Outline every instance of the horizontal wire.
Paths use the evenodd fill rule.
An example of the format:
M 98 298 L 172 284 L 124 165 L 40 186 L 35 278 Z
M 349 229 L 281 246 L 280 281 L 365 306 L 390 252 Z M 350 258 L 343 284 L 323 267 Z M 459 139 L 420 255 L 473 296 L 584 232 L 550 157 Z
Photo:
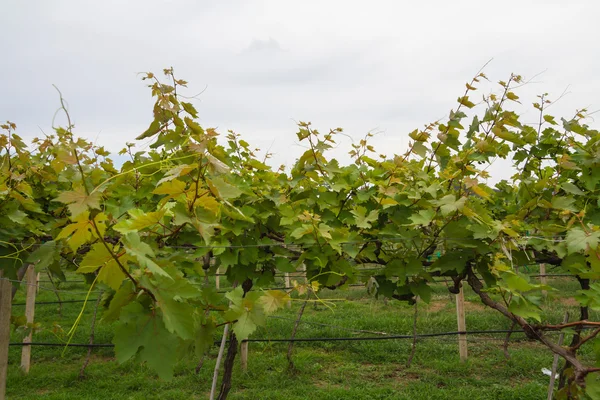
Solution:
M 282 247 L 297 247 L 301 248 L 308 247 L 321 247 L 321 243 L 295 243 L 274 242 L 270 243 L 235 245 L 164 245 L 163 248 L 186 249 L 194 250 L 195 249 L 232 249 L 255 248 Z M 341 245 L 364 244 L 381 242 L 386 243 L 414 242 L 415 238 L 403 237 L 384 237 L 358 241 L 352 241 L 333 243 L 336 245 Z M 562 237 L 558 238 L 549 238 L 541 236 L 523 236 L 513 240 L 540 240 L 554 242 L 563 242 L 566 240 Z M 459 242 L 464 241 L 471 240 L 484 241 L 480 239 L 460 237 L 462 238 L 448 237 L 438 237 L 437 240 L 442 241 L 455 241 Z M 42 246 L 45 242 L 39 243 L 22 243 L 10 243 L 13 245 L 30 246 Z
M 447 332 L 412 335 L 396 335 L 365 337 L 340 337 L 326 338 L 322 337 L 318 338 L 262 338 L 244 340 L 244 342 L 255 343 L 267 343 L 311 342 L 324 342 L 347 341 L 365 341 L 388 340 L 396 340 L 420 338 L 432 338 L 448 336 L 467 335 L 498 334 L 511 332 L 510 330 L 490 330 L 486 331 L 465 331 Z M 114 344 L 103 344 L 63 343 L 35 342 L 10 342 L 9 346 L 29 346 L 80 347 L 114 347 Z M 511 331 L 514 333 L 526 333 L 523 331 Z M 215 340 L 214 343 L 217 344 L 222 340 Z

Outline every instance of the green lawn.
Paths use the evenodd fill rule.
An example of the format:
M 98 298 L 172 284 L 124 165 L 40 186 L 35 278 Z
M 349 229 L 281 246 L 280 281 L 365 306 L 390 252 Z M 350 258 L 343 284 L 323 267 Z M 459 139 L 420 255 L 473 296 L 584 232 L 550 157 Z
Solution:
M 394 340 L 296 343 L 294 353 L 295 373 L 288 372 L 286 359 L 287 343 L 251 343 L 249 353 L 249 372 L 243 373 L 237 362 L 230 399 L 537 399 L 545 398 L 549 378 L 541 373 L 542 368 L 551 366 L 553 356 L 542 346 L 524 339 L 523 335 L 515 334 L 509 346 L 510 359 L 506 360 L 502 347 L 504 335 L 469 337 L 469 361 L 461 364 L 458 359 L 457 339 L 453 336 L 419 340 L 412 367 L 406 369 L 406 362 L 411 350 L 411 340 Z M 62 354 L 64 348 L 34 347 L 31 373 L 25 377 L 19 369 L 21 347 L 12 346 L 10 350 L 10 361 L 7 394 L 10 399 L 208 399 L 217 349 L 213 349 L 198 376 L 193 372 L 197 361 L 190 355 L 179 362 L 174 380 L 167 382 L 159 380 L 152 371 L 134 362 L 119 364 L 114 360 L 112 348 L 95 349 L 84 380 L 79 380 L 78 376 L 87 348 L 69 348 Z M 368 296 L 363 288 L 333 291 L 322 291 L 322 298 L 337 299 L 333 308 L 307 306 L 297 337 L 319 337 L 378 336 L 374 334 L 350 332 L 357 329 L 393 334 L 411 334 L 414 307 L 394 301 L 386 303 Z M 430 333 L 456 330 L 455 306 L 444 284 L 438 284 L 430 305 L 419 303 L 418 333 Z M 81 310 L 82 304 L 72 303 L 63 305 L 62 317 L 55 305 L 37 305 L 36 320 L 49 328 L 34 335 L 34 342 L 57 342 L 52 327 L 55 322 L 67 332 Z M 555 278 L 560 291 L 546 303 L 544 319 L 559 323 L 567 309 L 574 319 L 579 310 L 570 298 L 578 287 L 574 278 Z M 466 290 L 467 330 L 507 329 L 511 325 L 497 313 L 480 305 L 473 293 Z M 290 336 L 294 320 L 301 301 L 293 301 L 293 308 L 281 311 L 252 337 L 258 338 L 284 338 Z M 84 343 L 88 341 L 90 321 L 94 306 L 93 302 L 88 304 L 73 342 Z M 80 299 L 85 297 L 85 285 L 71 282 L 60 287 L 72 293 L 62 293 L 63 299 Z M 110 343 L 112 326 L 100 324 L 96 328 L 96 343 Z M 52 301 L 56 299 L 52 292 L 40 291 L 37 301 Z M 24 306 L 13 306 L 13 315 L 23 314 Z M 22 288 L 14 303 L 23 302 Z M 21 340 L 17 333 L 13 333 L 14 342 Z M 318 324 L 336 325 L 347 329 L 342 329 Z

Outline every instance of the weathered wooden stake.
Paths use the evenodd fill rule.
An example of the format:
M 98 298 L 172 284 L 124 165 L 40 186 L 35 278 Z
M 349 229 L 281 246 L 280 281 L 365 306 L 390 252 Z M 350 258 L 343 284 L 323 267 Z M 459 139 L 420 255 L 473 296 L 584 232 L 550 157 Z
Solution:
M 286 272 L 284 275 L 285 285 L 286 288 L 290 288 L 291 286 L 290 277 L 289 273 Z M 290 300 L 287 304 L 287 308 L 290 309 L 291 309 L 291 302 Z
M 557 371 L 559 358 L 558 354 L 554 354 L 553 362 L 552 367 L 549 386 L 548 389 L 548 393 L 547 400 L 553 400 L 553 394 L 556 377 L 556 373 Z M 559 336 L 558 343 L 561 347 L 564 339 L 564 332 L 561 332 Z M 563 320 L 563 324 L 566 324 L 568 322 L 569 316 L 568 312 L 566 312 Z
M 11 311 L 12 289 L 12 285 L 10 281 L 6 279 L 3 279 L 3 270 L 0 270 L 0 400 L 5 400 L 8 363 L 8 353 L 10 337 L 10 323 Z
M 459 332 L 466 332 L 466 326 L 464 306 L 464 290 L 462 285 L 459 292 L 456 296 L 457 323 Z M 468 356 L 467 339 L 467 334 L 459 334 L 459 353 L 461 362 L 465 362 Z
M 241 344 L 241 366 L 243 371 L 247 371 L 248 367 L 248 341 L 242 341 Z
M 37 284 L 36 286 L 37 279 L 34 265 L 29 265 L 26 274 L 26 291 L 27 295 L 26 299 L 25 314 L 28 325 L 33 325 L 35 308 L 35 301 L 37 289 Z M 27 345 L 22 346 L 21 368 L 25 374 L 29 373 L 31 361 L 31 346 Z M 30 343 L 32 340 L 32 330 L 30 330 L 27 336 L 23 339 L 23 343 Z
M 219 290 L 220 288 L 220 269 L 218 268 L 217 267 L 215 279 L 216 285 L 216 289 Z
M 540 282 L 542 285 L 546 285 L 547 284 L 546 269 L 546 265 L 544 264 L 540 264 L 539 266 Z M 543 297 L 546 298 L 547 296 L 547 292 L 548 291 L 544 290 L 542 292 Z

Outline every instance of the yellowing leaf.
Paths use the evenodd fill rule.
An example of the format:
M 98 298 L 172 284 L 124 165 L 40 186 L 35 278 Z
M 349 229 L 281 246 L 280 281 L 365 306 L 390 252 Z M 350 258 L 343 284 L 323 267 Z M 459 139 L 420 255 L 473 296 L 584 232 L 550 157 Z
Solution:
M 199 207 L 207 211 L 212 215 L 216 217 L 219 213 L 220 208 L 220 204 L 213 197 L 209 196 L 203 196 L 195 200 L 195 207 Z
M 171 196 L 169 197 L 174 197 L 185 192 L 186 185 L 185 182 L 175 179 L 168 181 L 164 182 L 157 187 L 152 193 L 157 194 L 165 194 Z
M 88 196 L 85 192 L 83 188 L 77 188 L 75 191 L 63 192 L 53 201 L 57 201 L 67 205 L 72 217 L 76 217 L 82 213 L 89 209 L 100 209 L 101 194 L 98 192 L 94 192 Z
M 513 92 L 508 92 L 507 91 L 506 96 L 509 100 L 516 101 L 520 98 Z
M 283 291 L 277 290 L 270 290 L 266 291 L 262 297 L 260 297 L 259 301 L 262 305 L 264 310 L 267 315 L 274 313 L 277 309 L 281 308 L 287 304 L 291 301 L 289 294 Z
M 135 209 L 129 211 L 130 218 L 126 220 L 121 221 L 114 226 L 115 230 L 123 234 L 136 231 L 139 231 L 145 228 L 153 226 L 160 222 L 166 213 L 166 208 L 162 208 L 160 211 L 145 213 L 141 210 Z
M 199 124 L 188 117 L 185 117 L 184 120 L 185 123 L 188 127 L 194 134 L 202 136 L 205 133 L 204 130 Z
M 187 175 L 197 167 L 197 166 L 185 164 L 181 164 L 169 170 L 157 184 L 159 185 L 165 182 L 170 181 L 178 177 Z
M 469 96 L 465 96 L 458 98 L 458 100 L 457 101 L 462 105 L 468 108 L 472 108 L 476 105 L 470 101 L 468 97 Z
M 489 201 L 491 200 L 490 194 L 482 187 L 480 185 L 476 185 L 471 188 L 472 191 L 479 196 Z
M 312 281 L 310 284 L 313 291 L 313 292 L 317 292 L 319 290 L 320 284 L 318 281 Z
M 81 262 L 79 267 L 76 272 L 81 273 L 91 273 L 100 268 L 98 275 L 98 280 L 105 283 L 115 290 L 120 288 L 122 281 L 127 277 L 121 269 L 116 261 L 109 252 L 103 243 L 96 243 L 86 255 Z M 117 248 L 115 249 L 111 243 L 106 244 L 115 254 L 125 269 L 128 269 L 127 261 L 128 257 L 124 252 L 119 253 Z
M 94 223 L 102 236 L 106 228 L 105 225 L 106 217 L 103 213 L 99 213 L 94 219 L 93 221 L 89 220 L 89 212 L 86 211 L 80 214 L 75 218 L 73 223 L 65 226 L 56 238 L 57 240 L 62 239 L 66 239 L 69 246 L 74 253 L 79 247 L 88 242 L 93 238 L 98 236 L 93 224 Z

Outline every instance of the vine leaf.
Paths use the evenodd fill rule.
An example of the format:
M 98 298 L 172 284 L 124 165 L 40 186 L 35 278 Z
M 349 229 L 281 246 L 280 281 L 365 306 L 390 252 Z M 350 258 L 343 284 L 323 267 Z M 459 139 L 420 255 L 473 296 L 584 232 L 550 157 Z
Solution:
M 224 316 L 228 321 L 236 321 L 233 325 L 234 332 L 240 341 L 247 339 L 256 329 L 258 325 L 263 325 L 265 321 L 264 309 L 258 301 L 261 296 L 261 292 L 250 292 L 246 293 L 246 297 L 243 297 L 243 291 L 240 286 L 232 291 L 227 293 L 226 297 L 233 303 Z
M 125 249 L 129 255 L 137 260 L 140 266 L 147 269 L 154 274 L 163 276 L 172 279 L 172 277 L 150 258 L 156 257 L 151 247 L 147 243 L 141 242 L 140 238 L 137 232 L 131 232 L 126 235 L 122 239 Z
M 123 234 L 139 231 L 145 228 L 153 226 L 160 223 L 166 212 L 166 208 L 163 208 L 158 211 L 146 213 L 138 209 L 134 209 L 129 211 L 130 218 L 126 220 L 122 220 L 112 228 Z
M 600 231 L 596 231 L 588 235 L 582 228 L 576 227 L 568 231 L 565 239 L 568 251 L 571 253 L 582 251 L 586 251 L 588 248 L 595 249 L 600 242 Z
M 270 290 L 266 291 L 262 297 L 260 297 L 259 301 L 262 305 L 264 310 L 267 315 L 274 313 L 278 309 L 283 307 L 291 301 L 289 294 L 283 291 L 279 290 Z
M 66 239 L 67 243 L 73 252 L 96 236 L 95 230 L 92 224 L 95 224 L 102 236 L 104 234 L 106 217 L 103 213 L 99 213 L 91 222 L 89 218 L 89 212 L 85 211 L 73 219 L 73 223 L 68 225 L 62 229 L 60 233 L 57 235 L 56 240 L 62 239 Z
M 107 322 L 113 322 L 118 320 L 120 316 L 121 310 L 128 304 L 136 297 L 136 293 L 134 283 L 128 280 L 120 287 L 116 291 L 112 298 L 108 307 L 104 313 L 102 317 L 102 321 Z
M 117 361 L 122 363 L 137 355 L 140 361 L 146 362 L 149 367 L 156 371 L 161 379 L 168 380 L 172 379 L 174 366 L 176 361 L 178 341 L 176 337 L 167 330 L 161 318 L 145 309 L 140 303 L 134 302 L 122 308 L 119 322 L 115 329 L 113 341 L 115 345 L 115 353 Z
M 81 262 L 79 267 L 75 272 L 82 273 L 92 273 L 100 268 L 98 275 L 98 280 L 105 283 L 115 290 L 118 290 L 126 276 L 117 263 L 117 262 L 109 252 L 103 243 L 97 243 L 92 246 L 91 250 L 87 253 Z M 115 253 L 124 267 L 128 269 L 126 262 L 129 258 L 127 254 L 118 254 L 120 249 L 109 243 L 105 244 Z
M 195 335 L 195 353 L 198 358 L 202 356 L 214 343 L 213 339 L 216 329 L 214 320 L 210 317 L 207 317 L 205 322 L 199 325 Z
M 78 216 L 89 209 L 100 209 L 100 203 L 102 196 L 100 192 L 94 192 L 89 195 L 85 192 L 83 188 L 78 188 L 73 191 L 62 192 L 53 200 L 67 205 L 67 207 L 73 218 Z
M 362 206 L 356 206 L 351 212 L 355 218 L 355 224 L 358 228 L 362 228 L 367 229 L 371 227 L 371 223 L 377 220 L 379 214 L 379 210 L 371 210 L 367 215 L 367 209 Z
M 210 189 L 214 196 L 223 199 L 233 199 L 239 197 L 242 191 L 236 187 L 228 183 L 219 177 L 214 177 L 211 179 L 207 179 L 207 182 Z
M 435 212 L 431 209 L 424 209 L 426 210 L 421 210 L 417 213 L 412 215 L 410 218 L 412 221 L 414 225 L 421 225 L 426 226 L 430 224 L 434 217 Z
M 45 243 L 40 246 L 33 252 L 32 252 L 28 258 L 29 262 L 35 263 L 35 267 L 37 272 L 43 271 L 51 266 L 55 262 L 56 248 L 56 241 L 50 241 Z
M 200 291 L 189 283 L 186 279 L 179 275 L 171 276 L 167 280 L 164 276 L 158 275 L 151 281 L 147 276 L 143 276 L 140 281 L 143 286 L 149 288 L 156 298 L 157 304 L 162 313 L 165 326 L 169 332 L 173 333 L 185 340 L 192 339 L 194 334 L 194 308 L 183 300 L 196 298 L 201 295 Z
M 512 299 L 509 306 L 508 310 L 514 314 L 520 316 L 524 318 L 532 318 L 539 322 L 541 321 L 540 311 L 539 307 L 538 307 L 526 300 L 521 296 L 515 294 Z
M 451 213 L 460 210 L 464 205 L 467 199 L 466 197 L 462 197 L 457 200 L 455 194 L 448 194 L 440 199 L 432 202 L 434 205 L 439 206 L 441 211 L 442 215 L 446 216 Z
M 157 194 L 165 194 L 170 196 L 168 197 L 175 197 L 185 192 L 186 187 L 186 183 L 177 179 L 173 179 L 164 182 L 159 185 L 156 189 L 154 189 L 152 193 Z

